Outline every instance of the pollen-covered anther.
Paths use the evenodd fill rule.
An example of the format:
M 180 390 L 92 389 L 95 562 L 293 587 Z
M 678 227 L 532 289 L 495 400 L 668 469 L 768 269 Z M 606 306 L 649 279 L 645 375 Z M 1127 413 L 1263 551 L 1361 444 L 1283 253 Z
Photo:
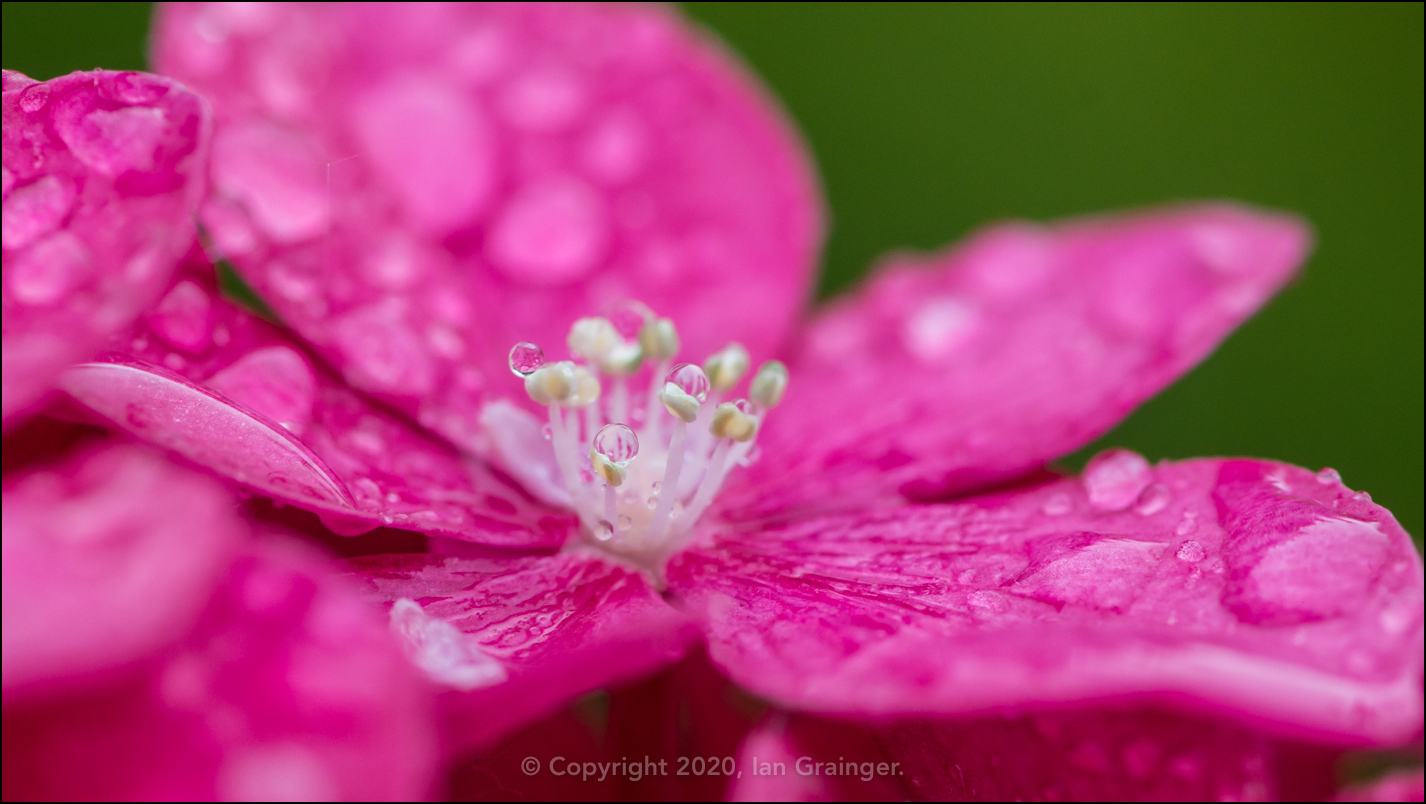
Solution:
M 575 365 L 569 361 L 563 361 L 540 368 L 525 376 L 525 388 L 531 399 L 542 406 L 564 401 L 574 393 L 577 387 Z
M 584 408 L 598 400 L 601 394 L 601 384 L 595 373 L 583 366 L 575 366 L 574 371 L 574 387 L 572 392 L 560 401 L 561 406 L 571 408 Z
M 639 343 L 646 356 L 663 361 L 670 360 L 677 355 L 681 345 L 680 340 L 673 322 L 666 318 L 657 318 L 646 323 L 639 335 Z
M 750 357 L 746 349 L 734 341 L 709 357 L 705 362 L 703 367 L 713 389 L 720 393 L 729 391 L 738 383 L 747 372 L 750 366 Z
M 779 361 L 774 360 L 763 363 L 750 385 L 749 398 L 762 408 L 771 408 L 779 404 L 785 392 L 788 382 L 788 372 L 784 364 Z
M 627 468 L 611 461 L 597 451 L 591 448 L 590 455 L 593 472 L 606 481 L 610 486 L 617 487 L 622 485 L 627 475 Z
M 615 349 L 623 344 L 623 339 L 609 320 L 602 317 L 587 317 L 579 319 L 573 324 L 567 337 L 567 345 L 574 356 L 583 359 L 596 366 L 601 365 Z
M 757 431 L 758 421 L 742 408 L 748 404 L 740 400 L 742 404 L 731 402 L 719 404 L 712 415 L 709 431 L 716 439 L 727 439 L 741 443 L 751 440 Z

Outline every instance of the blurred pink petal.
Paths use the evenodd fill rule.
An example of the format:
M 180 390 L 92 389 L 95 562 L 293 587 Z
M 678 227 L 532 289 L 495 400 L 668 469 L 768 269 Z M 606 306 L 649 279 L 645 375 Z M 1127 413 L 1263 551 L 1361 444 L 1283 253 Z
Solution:
M 147 450 L 108 445 L 68 459 L 62 464 L 5 477 L 3 513 L 3 679 L 5 700 L 92 682 L 98 673 L 128 666 L 182 639 L 193 626 L 248 530 L 231 513 L 232 500 L 218 483 L 173 465 Z
M 803 147 L 775 104 L 719 45 L 686 29 L 671 10 L 651 6 L 431 5 L 259 5 L 162 5 L 154 37 L 154 63 L 205 94 L 217 110 L 212 196 L 202 214 L 217 246 L 292 326 L 358 387 L 378 394 L 434 430 L 467 447 L 477 435 L 480 401 L 506 393 L 508 347 L 518 341 L 558 344 L 571 321 L 631 295 L 680 322 L 688 352 L 702 356 L 733 339 L 764 355 L 781 345 L 810 289 L 822 229 L 817 187 Z
M 86 457 L 73 467 L 29 473 L 5 491 L 5 623 L 4 798 L 239 800 L 425 797 L 430 791 L 436 756 L 428 687 L 404 660 L 382 619 L 303 547 L 278 541 L 237 546 L 246 530 L 214 483 L 135 449 L 121 446 Z M 121 662 L 125 664 L 80 689 L 58 690 L 56 680 Z M 12 662 L 22 683 L 45 673 L 46 686 L 12 689 Z
M 1123 698 L 1190 704 L 1198 712 L 1216 712 L 1291 737 L 1344 745 L 1400 742 L 1419 732 L 1422 718 L 1422 564 L 1413 544 L 1388 512 L 1328 476 L 1269 462 L 1202 460 L 1140 468 L 1137 501 L 1121 509 L 1113 498 L 1094 500 L 1109 471 L 1124 483 L 1123 453 L 1112 454 L 1084 477 L 967 501 L 803 520 L 761 530 L 725 530 L 670 561 L 670 590 L 706 620 L 711 656 L 741 685 L 784 706 L 860 716 L 956 714 Z
M 433 555 L 370 556 L 348 560 L 348 566 L 364 584 L 369 598 L 385 604 L 404 599 L 418 603 L 425 615 L 453 625 L 470 639 L 477 655 L 497 660 L 506 676 L 446 694 L 443 701 L 455 749 L 482 747 L 518 726 L 545 715 L 583 693 L 643 675 L 676 661 L 697 633 L 684 616 L 666 604 L 643 575 L 590 553 L 566 553 L 554 556 L 504 559 L 480 559 Z M 468 650 L 449 652 L 453 664 L 471 661 Z M 431 668 L 430 673 L 437 682 L 456 675 Z
M 110 335 L 122 329 L 158 297 L 194 235 L 192 219 L 203 193 L 210 123 L 205 101 L 170 79 L 139 73 L 98 70 L 37 82 L 10 70 L 3 77 L 3 308 L 3 416 L 6 426 L 37 404 L 66 365 L 89 358 Z
M 1048 228 L 1016 223 L 995 227 L 940 255 L 892 257 L 865 287 L 819 311 L 801 339 L 786 400 L 761 438 L 765 460 L 751 470 L 736 516 L 787 515 L 794 511 L 854 510 L 897 492 L 923 500 L 978 488 L 1024 473 L 1090 442 L 1207 356 L 1234 328 L 1266 302 L 1300 265 L 1310 245 L 1303 223 L 1290 217 L 1222 205 L 1185 207 L 1120 217 L 1087 218 Z
M 347 534 L 387 525 L 477 542 L 529 548 L 555 548 L 563 544 L 575 520 L 568 513 L 533 502 L 520 487 L 358 396 L 324 368 L 311 362 L 291 337 L 219 296 L 210 265 L 196 257 L 187 263 L 180 279 L 133 338 L 121 338 L 105 361 L 74 367 L 63 377 L 63 389 L 125 430 L 272 497 L 316 512 L 333 528 Z

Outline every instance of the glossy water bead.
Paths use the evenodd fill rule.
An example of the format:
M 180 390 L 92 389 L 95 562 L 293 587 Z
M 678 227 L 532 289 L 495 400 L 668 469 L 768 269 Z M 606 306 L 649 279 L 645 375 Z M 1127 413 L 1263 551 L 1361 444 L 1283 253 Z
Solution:
M 639 440 L 634 431 L 623 423 L 612 423 L 602 427 L 595 436 L 591 448 L 613 464 L 625 465 L 639 454 Z
M 509 365 L 511 370 L 516 376 L 525 377 L 533 373 L 545 365 L 545 356 L 543 350 L 538 345 L 527 342 L 519 342 L 512 347 L 509 354 Z

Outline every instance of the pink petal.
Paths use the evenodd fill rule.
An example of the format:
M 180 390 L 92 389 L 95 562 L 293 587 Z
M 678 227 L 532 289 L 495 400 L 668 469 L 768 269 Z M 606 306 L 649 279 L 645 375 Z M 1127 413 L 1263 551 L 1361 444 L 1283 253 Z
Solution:
M 697 633 L 684 617 L 665 603 L 643 575 L 588 553 L 567 553 L 545 557 L 485 559 L 430 555 L 365 556 L 347 561 L 354 574 L 365 583 L 369 598 L 386 604 L 403 598 L 418 602 L 427 616 L 450 623 L 470 637 L 478 651 L 499 661 L 507 679 L 463 692 L 449 692 L 445 700 L 451 738 L 458 749 L 484 746 L 517 727 L 544 716 L 580 694 L 641 676 L 677 660 Z
M 898 492 L 921 500 L 986 486 L 1033 469 L 1092 440 L 1204 358 L 1234 327 L 1258 309 L 1293 273 L 1309 249 L 1305 226 L 1292 218 L 1230 206 L 1198 206 L 1117 218 L 1085 219 L 1047 229 L 1020 223 L 998 226 L 947 252 L 930 257 L 894 257 L 866 287 L 822 310 L 804 334 L 784 406 L 774 411 L 762 436 L 765 459 L 752 469 L 741 501 L 724 500 L 741 517 L 786 512 L 791 508 L 851 510 Z
M 202 194 L 210 125 L 208 109 L 202 99 L 168 79 L 141 73 L 95 70 L 38 83 L 14 71 L 4 71 L 3 106 L 3 246 L 4 258 L 3 415 L 6 425 L 37 404 L 66 365 L 89 358 L 109 336 L 125 327 L 158 297 L 194 235 L 192 219 Z
M 1324 784 L 1308 789 L 1283 776 L 1298 770 L 1290 765 L 1293 750 L 1249 729 L 1224 722 L 1139 708 L 1090 708 L 1034 714 L 860 725 L 803 715 L 776 715 L 751 734 L 741 750 L 739 778 L 733 800 L 856 800 L 879 799 L 954 800 L 1274 800 L 1306 794 L 1313 801 L 1331 794 L 1330 774 L 1316 774 Z
M 1391 743 L 1418 734 L 1422 723 L 1422 564 L 1410 540 L 1388 512 L 1346 489 L 1335 477 L 1268 462 L 1203 460 L 1143 468 L 1139 501 L 1121 511 L 1089 495 L 1102 479 L 1091 475 L 949 505 L 927 505 L 799 521 L 766 529 L 713 531 L 709 543 L 673 558 L 667 572 L 672 592 L 706 620 L 711 655 L 740 685 L 791 708 L 856 715 L 956 714 L 1131 697 L 1222 713 L 1291 737 L 1342 744 Z
M 414 798 L 428 796 L 436 758 L 428 689 L 401 657 L 383 622 L 303 547 L 268 542 L 237 560 L 188 638 L 129 677 L 92 692 L 51 701 L 5 706 L 4 798 L 302 800 Z
M 54 467 L 36 469 L 5 479 L 3 512 L 3 682 L 5 699 L 93 681 L 97 674 L 127 666 L 183 638 L 192 627 L 248 529 L 231 515 L 232 499 L 218 484 L 137 447 L 107 445 L 89 450 Z
M 321 514 L 330 527 L 346 534 L 386 525 L 488 544 L 546 549 L 561 546 L 575 522 L 573 516 L 530 500 L 519 486 L 355 394 L 327 370 L 311 362 L 290 336 L 219 297 L 210 265 L 196 256 L 185 265 L 184 273 L 134 338 L 112 344 L 121 349 L 103 361 L 72 368 L 62 379 L 65 390 L 130 433 L 171 450 L 263 494 Z
M 573 320 L 633 296 L 678 321 L 687 352 L 698 359 L 733 339 L 762 355 L 781 345 L 807 293 L 822 231 L 816 184 L 802 146 L 778 107 L 720 46 L 691 31 L 668 9 L 630 6 L 343 5 L 234 7 L 214 4 L 163 6 L 155 32 L 155 62 L 212 99 L 218 119 L 214 161 L 215 194 L 202 214 L 219 247 L 284 317 L 356 386 L 376 393 L 460 445 L 477 437 L 480 401 L 514 392 L 506 364 L 509 347 L 520 340 L 559 345 Z

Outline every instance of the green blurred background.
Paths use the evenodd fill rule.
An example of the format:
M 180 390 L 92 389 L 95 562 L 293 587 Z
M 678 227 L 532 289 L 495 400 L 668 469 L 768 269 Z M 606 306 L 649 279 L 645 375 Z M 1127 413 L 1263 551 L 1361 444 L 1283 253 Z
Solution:
M 1419 542 L 1423 531 L 1423 111 L 1423 5 L 838 5 L 692 3 L 685 10 L 742 54 L 788 106 L 814 150 L 833 214 L 822 293 L 848 287 L 880 253 L 895 247 L 936 248 L 988 221 L 1013 217 L 1045 219 L 1194 198 L 1232 198 L 1300 213 L 1316 226 L 1319 245 L 1303 276 L 1198 369 L 1070 461 L 1073 465 L 1108 444 L 1132 447 L 1152 458 L 1226 454 L 1274 457 L 1316 469 L 1329 464 L 1392 511 Z M 4 3 L 4 66 L 40 78 L 95 67 L 143 68 L 148 4 Z

